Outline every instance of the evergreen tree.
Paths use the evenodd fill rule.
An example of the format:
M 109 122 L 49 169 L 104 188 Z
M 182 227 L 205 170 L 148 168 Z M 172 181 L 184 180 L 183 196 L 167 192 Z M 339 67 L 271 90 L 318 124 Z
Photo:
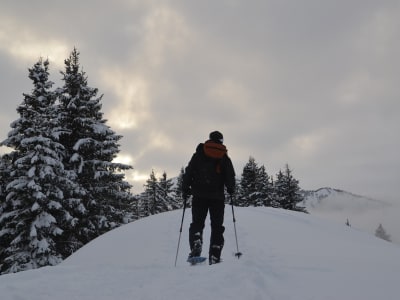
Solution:
M 280 208 L 288 209 L 288 204 L 286 199 L 286 195 L 285 182 L 284 175 L 281 169 L 280 171 L 276 174 L 276 178 L 274 184 L 275 201 L 278 203 Z
M 0 144 L 12 148 L 12 152 L 2 157 L 2 189 L 6 186 L 6 198 L 1 202 L 0 233 L 0 244 L 5 246 L 0 251 L 0 273 L 6 273 L 15 272 L 59 263 L 63 257 L 59 249 L 61 237 L 65 229 L 74 227 L 76 221 L 62 204 L 71 197 L 74 186 L 63 166 L 61 154 L 63 150 L 63 146 L 57 142 L 56 121 L 55 96 L 51 89 L 53 83 L 48 80 L 48 69 L 49 63 L 40 59 L 29 71 L 29 77 L 33 82 L 33 90 L 31 94 L 24 94 L 23 103 L 16 108 L 20 118 L 11 124 L 12 129 L 9 133 L 7 139 Z M 7 174 L 7 182 L 4 181 L 4 174 Z
M 259 192 L 259 196 L 256 203 L 256 206 L 270 206 L 272 205 L 273 197 L 273 186 L 269 176 L 267 173 L 264 165 L 262 165 L 258 170 L 258 174 L 256 180 L 256 188 Z
M 7 180 L 9 177 L 9 171 L 8 169 L 10 164 L 11 163 L 6 161 L 6 156 L 1 156 L 0 154 L 0 210 L 1 208 L 1 204 L 5 201 L 6 193 L 6 188 Z M 1 209 L 0 211 L 0 216 L 1 214 Z
M 145 216 L 154 215 L 156 212 L 158 193 L 158 182 L 154 172 L 154 170 L 152 170 L 152 171 L 149 178 L 144 186 L 145 190 L 141 197 L 142 201 L 142 215 Z
M 149 216 L 150 214 L 147 204 L 148 204 L 146 197 L 145 192 L 143 192 L 138 195 L 137 196 L 137 200 L 135 204 L 134 209 L 136 209 L 137 219 L 140 219 Z
M 80 187 L 77 202 L 74 206 L 76 208 L 75 213 L 80 217 L 79 228 L 70 235 L 78 234 L 78 240 L 84 244 L 101 234 L 119 225 L 124 222 L 124 212 L 129 206 L 130 195 L 129 191 L 131 187 L 124 179 L 123 171 L 128 170 L 131 166 L 112 162 L 119 151 L 118 141 L 122 138 L 116 134 L 108 127 L 101 111 L 101 103 L 102 96 L 97 97 L 98 89 L 89 87 L 85 73 L 80 69 L 79 58 L 79 52 L 74 48 L 69 58 L 65 60 L 65 71 L 61 72 L 63 76 L 64 86 L 57 90 L 60 104 L 60 118 L 61 126 L 64 130 L 60 136 L 60 140 L 65 148 L 64 162 L 65 168 L 75 175 L 76 180 Z
M 5 206 L 6 196 L 6 190 L 7 180 L 10 176 L 9 175 L 9 170 L 10 162 L 6 161 L 6 156 L 0 156 L 0 225 L 1 223 L 2 216 L 3 210 L 3 206 Z M 4 250 L 5 245 L 6 244 L 0 243 L 0 256 L 1 258 L 1 254 Z M 1 265 L 1 260 L 0 263 Z
M 274 187 L 277 199 L 277 200 L 282 208 L 290 210 L 294 210 L 301 211 L 305 212 L 305 208 L 297 206 L 298 203 L 303 201 L 303 197 L 300 192 L 299 181 L 293 177 L 292 172 L 287 164 L 286 164 L 284 172 L 280 171 L 278 172 Z
M 250 157 L 248 163 L 244 166 L 241 178 L 239 190 L 238 205 L 241 206 L 256 206 L 260 204 L 259 199 L 261 195 L 259 190 L 260 186 L 258 181 L 259 175 L 259 170 L 258 166 L 253 157 Z
M 228 194 L 226 190 L 225 193 L 225 203 L 229 205 L 233 204 L 235 206 L 243 206 L 242 202 L 241 204 L 240 193 L 240 182 L 241 182 L 240 178 L 235 178 L 235 190 L 233 194 L 231 195 Z
M 174 183 L 173 185 L 172 179 L 168 179 L 165 171 L 162 176 L 158 181 L 153 169 L 145 185 L 144 184 L 145 190 L 140 196 L 140 216 L 143 217 L 168 211 L 180 208 L 181 202 L 173 194 L 177 192 L 173 190 Z
M 158 183 L 160 196 L 159 197 L 159 202 L 157 203 L 156 212 L 157 213 L 174 210 L 179 208 L 179 203 L 177 199 L 173 197 L 173 189 L 174 183 L 173 185 L 172 179 L 168 179 L 167 176 L 166 172 L 164 172 Z
M 391 242 L 391 238 L 389 234 L 387 234 L 387 233 L 383 226 L 381 225 L 383 224 L 379 224 L 379 225 L 375 232 L 375 236 L 382 239 L 387 241 L 390 242 Z
M 184 168 L 182 167 L 180 171 L 180 173 L 177 179 L 177 183 L 174 189 L 174 197 L 178 207 L 176 208 L 181 208 L 183 204 L 182 189 L 183 182 Z M 187 204 L 188 206 L 188 203 Z
M 132 212 L 132 216 L 129 221 L 129 222 L 140 219 L 142 217 L 141 214 L 141 204 L 140 197 L 134 196 L 132 194 L 132 197 L 130 203 L 130 209 L 128 209 Z
M 271 175 L 270 180 L 272 181 L 270 181 L 272 188 L 270 195 L 271 203 L 270 201 L 270 206 L 276 208 L 281 208 L 281 206 L 275 185 L 275 183 L 273 178 Z

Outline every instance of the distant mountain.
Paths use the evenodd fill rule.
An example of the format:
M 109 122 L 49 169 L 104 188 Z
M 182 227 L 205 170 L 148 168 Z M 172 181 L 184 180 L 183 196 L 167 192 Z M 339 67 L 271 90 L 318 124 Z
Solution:
M 351 226 L 370 233 L 374 235 L 379 223 L 383 225 L 393 237 L 393 241 L 399 243 L 400 241 L 400 232 L 398 232 L 397 220 L 398 218 L 393 212 L 393 208 L 391 204 L 367 197 L 358 195 L 345 191 L 328 187 L 324 187 L 314 191 L 302 191 L 305 200 L 300 204 L 305 207 L 310 214 L 323 218 L 342 223 L 343 224 L 349 220 Z
M 302 191 L 305 200 L 304 200 L 303 204 L 309 211 L 342 212 L 349 212 L 360 213 L 372 210 L 385 208 L 389 205 L 388 203 L 363 196 L 353 194 L 342 190 L 326 187 L 313 191 Z

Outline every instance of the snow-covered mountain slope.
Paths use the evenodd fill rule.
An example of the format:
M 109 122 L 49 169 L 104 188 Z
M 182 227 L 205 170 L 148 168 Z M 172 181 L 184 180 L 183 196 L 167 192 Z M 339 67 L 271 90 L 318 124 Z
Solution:
M 321 188 L 315 191 L 304 191 L 305 201 L 305 205 L 309 210 L 318 211 L 344 211 L 351 212 L 362 213 L 366 211 L 384 208 L 390 204 L 362 196 L 357 195 L 341 190 L 329 188 Z
M 148 300 L 228 299 L 232 300 L 255 299 L 303 300 L 307 299 L 374 300 L 378 299 L 399 300 L 400 250 L 398 246 L 344 225 L 327 221 L 311 215 L 270 208 L 235 208 L 240 251 L 244 254 L 239 260 L 232 255 L 236 250 L 231 211 L 227 206 L 226 213 L 226 243 L 223 255 L 224 262 L 217 265 L 189 266 L 185 261 L 188 250 L 187 238 L 190 219 L 190 210 L 186 214 L 177 268 L 174 263 L 182 210 L 175 211 L 142 219 L 114 230 L 94 240 L 58 266 L 0 276 L 0 299 L 59 300 L 76 300 L 135 299 Z M 207 225 L 205 241 L 208 245 L 209 230 Z
M 357 195 L 341 190 L 329 188 L 321 188 L 315 191 L 302 191 L 305 199 L 302 205 L 306 207 L 308 212 L 313 215 L 338 222 L 344 224 L 348 220 L 353 227 L 366 231 L 373 235 L 380 224 L 383 224 L 384 227 L 392 237 L 393 242 L 400 243 L 400 235 L 398 217 L 399 207 L 396 207 L 392 204 L 363 196 Z

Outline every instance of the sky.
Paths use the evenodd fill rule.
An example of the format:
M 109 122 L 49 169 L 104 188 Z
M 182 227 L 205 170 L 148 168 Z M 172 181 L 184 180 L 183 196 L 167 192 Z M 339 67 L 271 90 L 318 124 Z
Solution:
M 209 1 L 155 1 L 151 0 L 77 1 L 40 0 L 36 1 L 0 1 L 0 139 L 4 140 L 10 130 L 10 123 L 18 118 L 16 109 L 23 99 L 22 94 L 32 91 L 32 83 L 28 77 L 28 70 L 42 57 L 50 60 L 50 79 L 60 86 L 64 62 L 75 46 L 80 53 L 80 63 L 88 78 L 89 86 L 98 88 L 103 97 L 103 111 L 110 127 L 122 136 L 119 161 L 132 165 L 134 170 L 126 176 L 133 185 L 132 193 L 142 192 L 144 183 L 153 169 L 159 177 L 165 171 L 169 177 L 175 177 L 188 162 L 198 143 L 205 141 L 211 131 L 221 130 L 238 177 L 251 156 L 273 176 L 288 163 L 302 189 L 316 189 L 327 186 L 386 201 L 399 202 L 398 187 L 400 180 L 399 138 L 400 78 L 400 1 L 349 0 L 327 1 L 314 0 L 256 1 L 233 0 Z M 0 154 L 9 151 L 1 147 Z

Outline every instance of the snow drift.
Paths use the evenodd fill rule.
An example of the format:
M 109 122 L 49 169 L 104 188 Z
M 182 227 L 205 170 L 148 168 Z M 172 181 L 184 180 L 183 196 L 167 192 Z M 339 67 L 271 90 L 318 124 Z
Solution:
M 176 300 L 199 299 L 280 299 L 307 299 L 374 300 L 379 299 L 392 300 L 399 299 L 400 251 L 399 247 L 347 226 L 329 222 L 307 214 L 270 208 L 235 208 L 240 251 L 244 254 L 239 260 L 232 255 L 236 250 L 231 213 L 227 206 L 225 225 L 227 229 L 225 234 L 226 242 L 223 254 L 223 263 L 211 266 L 207 265 L 190 266 L 185 261 L 188 252 L 187 231 L 190 221 L 190 210 L 186 214 L 177 268 L 174 264 L 182 211 L 169 212 L 139 220 L 114 230 L 94 240 L 58 266 L 0 276 L 0 299 L 60 300 L 81 299 L 89 300 L 122 299 L 172 299 Z M 205 232 L 205 242 L 208 247 L 208 226 Z

